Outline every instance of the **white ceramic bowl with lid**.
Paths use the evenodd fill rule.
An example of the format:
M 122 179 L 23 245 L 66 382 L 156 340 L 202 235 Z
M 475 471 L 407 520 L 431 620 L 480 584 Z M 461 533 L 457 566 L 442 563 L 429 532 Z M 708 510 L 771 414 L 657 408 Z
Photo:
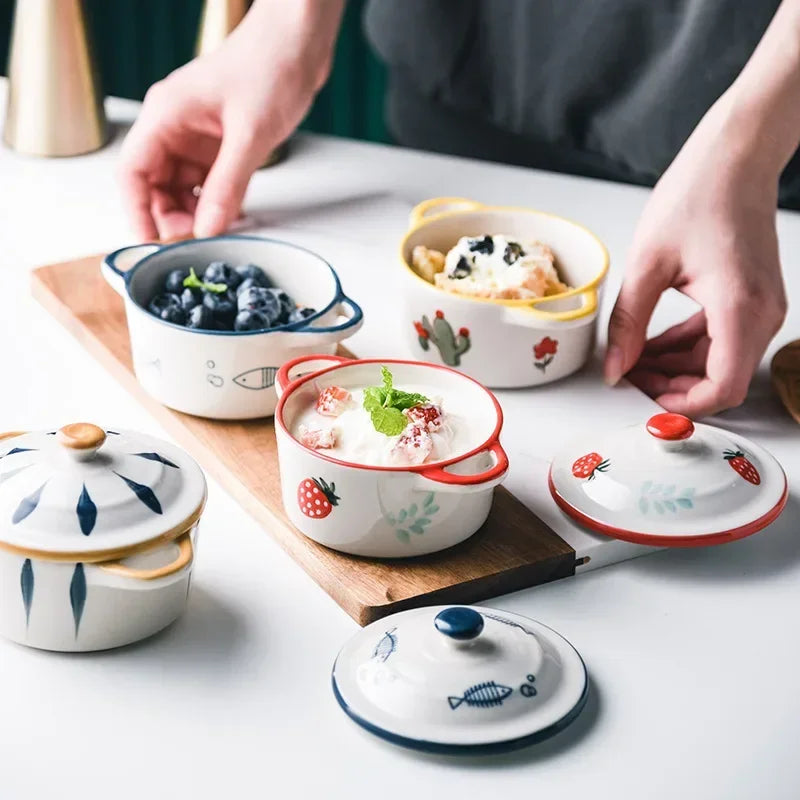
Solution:
M 475 381 L 451 369 L 422 363 L 390 359 L 347 359 L 336 356 L 310 356 L 291 361 L 279 370 L 276 380 L 280 400 L 274 416 L 284 508 L 292 524 L 310 538 L 330 548 L 350 554 L 381 558 L 411 557 L 444 550 L 468 538 L 484 524 L 491 509 L 494 488 L 502 482 L 508 470 L 508 458 L 499 441 L 504 416 L 494 395 Z M 457 399 L 471 427 L 464 449 L 443 460 L 414 466 L 379 466 L 341 460 L 321 451 L 304 446 L 293 434 L 297 419 L 314 404 L 321 390 L 332 385 L 348 389 L 381 384 L 381 367 L 385 365 L 394 374 L 395 386 L 402 389 L 404 385 L 430 387 L 431 392 L 441 396 L 447 413 L 448 398 Z M 323 512 L 318 514 L 307 505 L 318 500 Z
M 554 735 L 575 720 L 585 705 L 588 689 L 586 669 L 579 654 L 562 636 L 544 625 L 517 614 L 488 608 L 438 606 L 399 612 L 362 628 L 341 650 L 333 667 L 332 684 L 337 701 L 352 719 L 367 730 L 393 743 L 429 752 L 468 754 L 501 752 L 527 746 Z
M 125 302 L 134 371 L 140 384 L 153 397 L 168 407 L 190 414 L 215 419 L 250 419 L 273 415 L 277 401 L 273 380 L 280 365 L 303 354 L 335 352 L 338 343 L 356 333 L 363 321 L 362 309 L 345 294 L 334 268 L 318 254 L 288 242 L 261 237 L 228 235 L 167 245 L 147 244 L 119 249 L 106 257 L 101 267 L 105 278 Z M 304 320 L 263 331 L 218 331 L 190 329 L 155 317 L 146 307 L 159 292 L 169 271 L 192 267 L 201 271 L 212 261 L 224 261 L 233 265 L 251 263 L 263 268 L 272 282 L 304 306 L 315 308 L 318 312 Z
M 193 563 L 197 524 L 206 502 L 206 481 L 198 465 L 179 448 L 149 436 L 78 423 L 53 431 L 4 435 L 0 447 L 0 634 L 22 644 L 49 650 L 84 651 L 112 648 L 145 638 L 174 621 L 185 609 Z
M 603 243 L 588 228 L 565 218 L 528 208 L 490 206 L 462 198 L 441 198 L 424 201 L 412 210 L 409 230 L 400 244 L 400 261 L 403 277 L 404 334 L 412 357 L 454 367 L 491 388 L 512 388 L 542 385 L 565 377 L 584 367 L 594 347 L 598 320 L 598 308 L 609 265 L 609 255 Z M 464 236 L 479 236 L 507 234 L 523 242 L 537 240 L 553 249 L 561 278 L 572 288 L 558 295 L 529 300 L 493 299 L 463 295 L 443 290 L 416 273 L 412 265 L 412 252 L 418 244 L 446 253 Z
M 681 414 L 661 413 L 640 424 L 613 431 L 597 431 L 567 446 L 552 462 L 549 481 L 551 493 L 559 507 L 577 522 L 597 532 L 635 543 L 659 546 L 689 546 L 725 543 L 758 532 L 775 520 L 785 508 L 788 495 L 787 477 L 777 460 L 761 446 L 745 438 L 710 425 L 696 424 Z

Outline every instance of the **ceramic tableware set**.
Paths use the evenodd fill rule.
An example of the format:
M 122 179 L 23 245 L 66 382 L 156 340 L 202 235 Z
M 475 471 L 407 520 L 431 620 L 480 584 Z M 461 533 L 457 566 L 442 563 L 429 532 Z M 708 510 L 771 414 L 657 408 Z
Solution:
M 487 521 L 495 488 L 508 472 L 508 458 L 500 443 L 503 420 L 501 405 L 489 389 L 545 384 L 580 370 L 594 349 L 599 301 L 608 268 L 607 250 L 590 231 L 566 219 L 527 209 L 489 207 L 461 198 L 439 198 L 415 207 L 399 253 L 410 360 L 344 359 L 334 351 L 362 325 L 362 309 L 345 294 L 335 270 L 321 257 L 291 243 L 256 237 L 225 236 L 170 245 L 143 245 L 114 252 L 103 261 L 103 273 L 125 302 L 135 373 L 142 386 L 164 406 L 216 420 L 274 417 L 284 505 L 291 522 L 304 535 L 329 548 L 360 556 L 398 560 L 444 550 L 468 538 Z M 88 651 L 117 647 L 149 636 L 176 620 L 186 605 L 207 483 L 199 466 L 181 449 L 144 435 L 81 423 L 55 430 L 5 435 L 0 442 L 0 634 L 24 645 L 57 651 Z M 442 753 L 496 752 L 529 745 L 560 731 L 578 716 L 587 698 L 587 672 L 578 652 L 558 633 L 531 619 L 492 608 L 423 607 L 394 614 L 364 627 L 342 648 L 333 667 L 332 690 L 343 711 L 366 730 L 400 745 Z M 619 431 L 597 431 L 567 446 L 552 462 L 548 483 L 554 502 L 579 525 L 606 535 L 647 545 L 680 546 L 716 544 L 756 533 L 777 518 L 787 501 L 787 481 L 779 463 L 757 443 L 666 412 Z M 369 386 L 384 365 L 398 384 L 431 386 L 442 396 L 458 396 L 474 422 L 468 444 L 451 458 L 408 466 L 372 466 L 344 461 L 303 444 L 292 433 L 297 416 L 326 388 Z M 259 331 L 189 329 L 153 315 L 147 305 L 170 272 L 216 261 L 259 264 L 273 282 L 314 310 L 305 319 Z M 420 277 L 411 266 L 411 252 L 419 244 L 445 251 L 460 238 L 489 231 L 540 240 L 551 246 L 569 290 L 534 300 L 490 300 L 447 293 Z M 413 509 L 416 529 L 399 531 L 396 509 Z

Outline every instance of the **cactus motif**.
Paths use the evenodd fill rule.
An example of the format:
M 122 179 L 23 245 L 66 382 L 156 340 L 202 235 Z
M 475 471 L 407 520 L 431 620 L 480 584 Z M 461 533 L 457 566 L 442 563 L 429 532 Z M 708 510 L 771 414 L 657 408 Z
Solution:
M 437 347 L 440 353 L 443 363 L 449 366 L 456 367 L 460 365 L 461 356 L 469 350 L 471 345 L 469 330 L 462 326 L 455 335 L 449 322 L 446 321 L 443 310 L 436 310 L 432 324 L 427 316 L 423 315 L 422 320 L 413 322 L 422 350 L 428 351 L 432 342 Z

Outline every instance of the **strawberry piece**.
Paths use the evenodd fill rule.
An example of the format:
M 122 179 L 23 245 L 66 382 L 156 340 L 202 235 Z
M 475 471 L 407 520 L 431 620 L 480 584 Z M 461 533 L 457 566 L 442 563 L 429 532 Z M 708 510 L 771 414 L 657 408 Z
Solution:
M 309 478 L 302 481 L 298 488 L 297 496 L 300 509 L 305 516 L 315 519 L 322 519 L 330 515 L 340 498 L 335 493 L 335 484 L 328 485 L 322 478 Z
M 443 423 L 443 414 L 441 408 L 437 405 L 428 403 L 423 405 L 418 405 L 405 410 L 404 413 L 411 423 L 415 423 L 423 427 L 430 432 L 434 432 L 440 429 Z
M 575 461 L 572 466 L 572 473 L 575 478 L 593 480 L 596 472 L 605 472 L 610 465 L 610 462 L 597 453 L 593 452 L 583 456 Z
M 311 428 L 301 425 L 298 430 L 298 438 L 302 445 L 315 449 L 327 449 L 335 447 L 336 443 L 336 432 L 334 428 L 323 429 Z
M 745 480 L 754 485 L 760 485 L 761 479 L 757 469 L 739 448 L 735 450 L 724 450 L 723 457 L 736 472 Z
M 414 465 L 422 464 L 433 450 L 433 440 L 427 429 L 418 423 L 410 423 L 401 435 L 392 451 L 395 460 Z
M 328 386 L 320 392 L 316 405 L 316 409 L 319 414 L 327 416 L 339 416 L 347 407 L 351 401 L 352 397 L 350 392 L 340 387 L 334 386 Z

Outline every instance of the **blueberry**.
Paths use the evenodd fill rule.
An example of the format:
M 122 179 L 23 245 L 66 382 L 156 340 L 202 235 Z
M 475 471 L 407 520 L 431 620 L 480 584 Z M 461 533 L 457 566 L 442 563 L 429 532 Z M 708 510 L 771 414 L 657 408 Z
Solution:
M 190 288 L 186 287 L 180 295 L 180 301 L 182 306 L 187 313 L 197 306 L 201 305 L 203 300 L 203 295 L 202 291 L 196 288 Z
M 258 266 L 251 264 L 236 266 L 235 271 L 243 281 L 251 280 L 253 285 L 268 287 L 272 285 L 272 283 L 263 270 Z
M 168 273 L 165 283 L 165 291 L 173 294 L 180 295 L 184 289 L 183 282 L 189 275 L 189 269 L 175 269 Z
M 188 319 L 186 323 L 186 327 L 192 329 L 196 329 L 215 330 L 216 326 L 212 312 L 204 305 L 200 304 L 193 307 L 188 314 Z
M 477 252 L 488 255 L 492 254 L 494 250 L 494 241 L 490 235 L 485 236 L 477 239 L 473 239 L 469 241 L 469 250 L 472 252 Z
M 290 314 L 296 307 L 295 303 L 284 290 L 277 288 L 270 288 L 266 290 L 271 293 L 278 301 L 280 307 L 279 320 L 284 325 L 288 320 Z
M 282 312 L 280 300 L 276 296 L 271 289 L 260 287 L 251 287 L 239 295 L 238 300 L 238 311 L 258 311 L 265 315 L 270 322 L 270 326 L 277 324 Z
M 266 288 L 270 285 L 259 281 L 259 279 L 247 278 L 242 281 L 242 283 L 237 287 L 236 292 L 237 296 L 248 289 L 257 287 L 260 288 Z
M 472 268 L 465 256 L 461 256 L 458 261 L 456 266 L 452 273 L 452 277 L 456 279 L 462 279 L 467 277 L 472 273 Z
M 503 259 L 507 265 L 511 265 L 517 261 L 524 253 L 524 252 L 520 244 L 516 242 L 509 242 L 506 247 L 504 252 Z
M 212 313 L 214 321 L 224 326 L 224 329 L 230 330 L 236 315 L 236 298 L 232 289 L 222 293 L 206 292 L 203 298 L 203 305 Z
M 203 282 L 210 283 L 225 284 L 228 289 L 235 289 L 241 283 L 242 279 L 240 275 L 224 262 L 220 261 L 209 263 L 203 275 Z
M 316 310 L 309 307 L 297 307 L 289 314 L 288 321 L 290 323 L 294 323 L 302 321 L 315 314 L 316 314 Z
M 161 317 L 163 312 L 170 308 L 176 308 L 181 309 L 181 304 L 179 298 L 173 294 L 166 293 L 159 295 L 152 299 L 148 307 L 149 311 L 156 316 Z
M 267 329 L 271 327 L 271 321 L 269 317 L 261 311 L 255 310 L 243 310 L 238 313 L 235 320 L 234 327 L 235 331 L 250 331 Z
M 186 313 L 180 305 L 175 306 L 171 306 L 162 311 L 160 318 L 163 320 L 179 325 L 185 325 L 186 321 Z

